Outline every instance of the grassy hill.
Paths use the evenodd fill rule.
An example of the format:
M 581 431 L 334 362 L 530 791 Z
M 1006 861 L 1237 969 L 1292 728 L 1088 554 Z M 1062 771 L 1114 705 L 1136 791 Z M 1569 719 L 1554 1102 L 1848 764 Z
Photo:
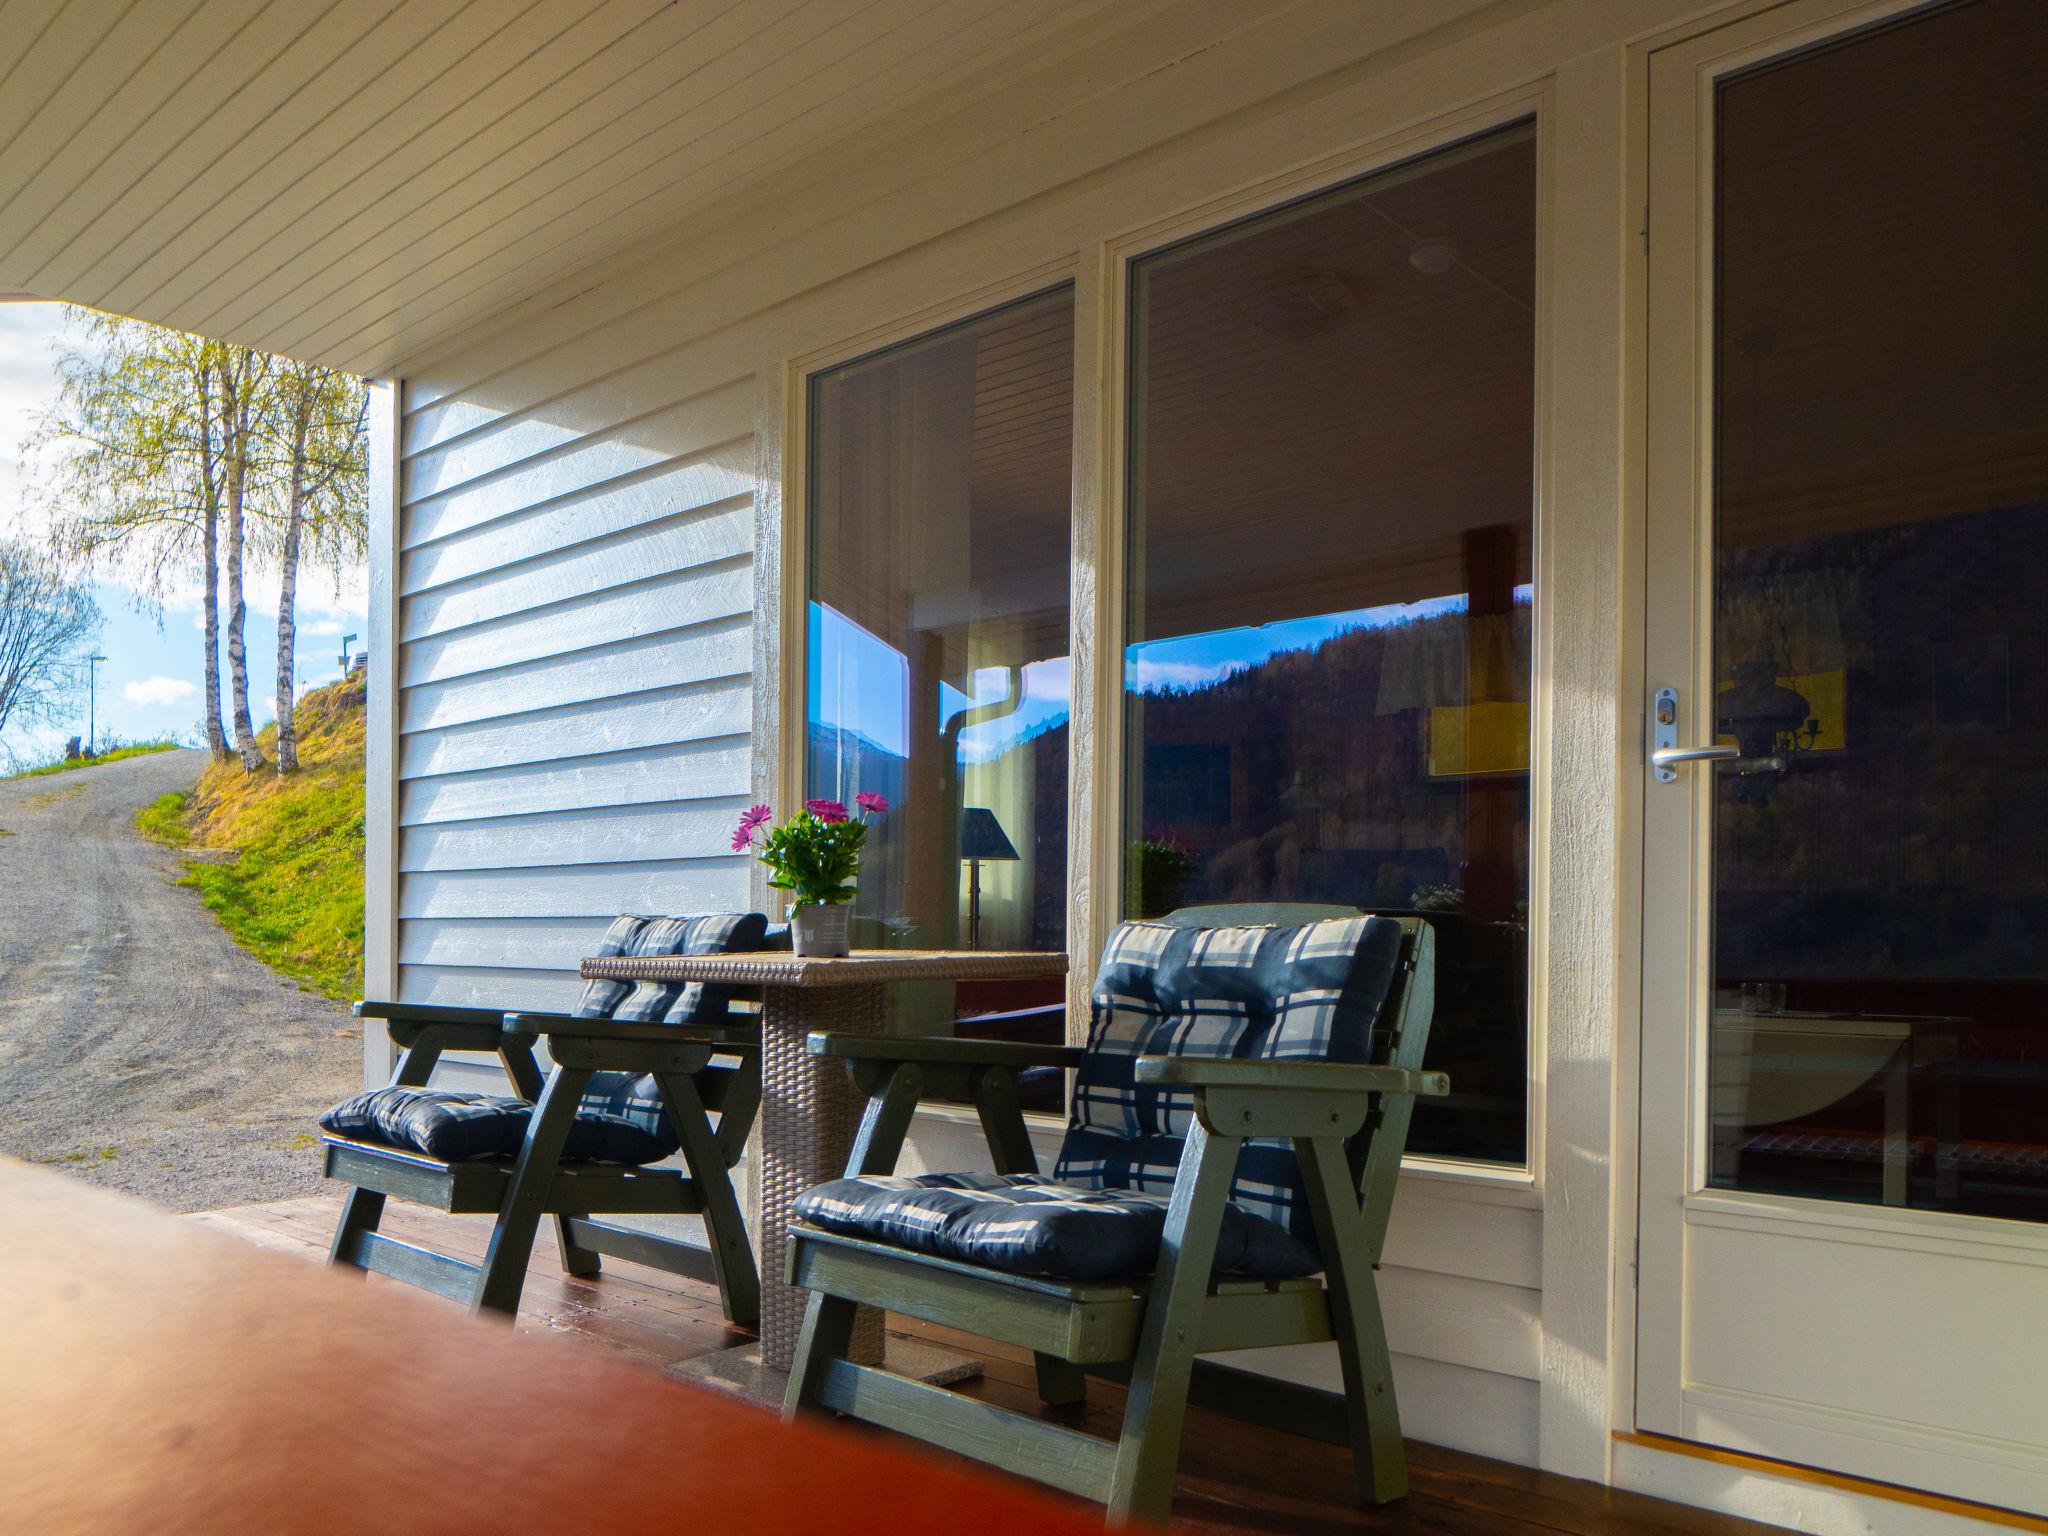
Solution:
M 299 773 L 284 777 L 270 770 L 246 775 L 237 760 L 210 764 L 192 793 L 169 793 L 137 815 L 137 827 L 156 841 L 192 850 L 182 883 L 193 886 L 237 941 L 279 972 L 330 998 L 346 1000 L 362 995 L 363 915 L 365 688 L 359 677 L 307 693 L 297 706 Z M 259 735 L 267 755 L 274 752 L 275 725 Z
M 58 774 L 125 760 L 135 757 L 180 749 L 182 744 L 175 740 L 163 739 L 109 747 L 95 756 L 66 759 L 60 756 L 46 762 L 1 777 L 18 779 Z

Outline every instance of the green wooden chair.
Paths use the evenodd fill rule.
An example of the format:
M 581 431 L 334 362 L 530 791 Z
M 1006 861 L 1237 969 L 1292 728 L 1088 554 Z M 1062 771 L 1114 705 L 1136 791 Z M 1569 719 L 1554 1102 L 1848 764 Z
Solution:
M 811 1291 L 785 1411 L 836 1410 L 1105 1502 L 1110 1521 L 1167 1518 L 1185 1407 L 1190 1403 L 1350 1446 L 1360 1502 L 1387 1502 L 1407 1487 L 1399 1418 L 1374 1279 L 1415 1098 L 1449 1092 L 1445 1075 L 1421 1070 L 1433 1003 L 1433 933 L 1421 918 L 1367 918 L 1349 908 L 1274 905 L 1185 909 L 1158 923 L 1124 924 L 1104 951 L 1086 1049 L 950 1039 L 812 1036 L 811 1050 L 845 1060 L 869 1101 L 845 1178 L 806 1192 L 790 1235 L 788 1280 Z M 870 1304 L 1032 1349 L 1043 1401 L 1079 1402 L 1089 1373 L 1129 1383 L 1122 1436 L 1114 1443 L 847 1359 L 855 1305 Z M 889 1178 L 917 1103 L 931 1097 L 976 1105 L 996 1173 Z M 1016 1099 L 1016 1072 L 1048 1064 L 1077 1070 L 1072 1114 L 1054 1180 L 1042 1179 Z M 1345 1393 L 1330 1395 L 1196 1356 L 1325 1340 L 1337 1344 Z
M 550 1216 L 565 1272 L 593 1276 L 605 1254 L 716 1283 L 727 1319 L 747 1327 L 758 1322 L 760 1281 L 730 1172 L 742 1154 L 760 1102 L 758 1019 L 729 1007 L 739 990 L 592 982 L 577 1014 L 503 1013 L 490 1009 L 374 1002 L 356 1004 L 358 1017 L 384 1019 L 402 1051 L 388 1086 L 356 1096 L 322 1116 L 326 1176 L 350 1185 L 330 1251 L 330 1262 L 385 1274 L 467 1303 L 473 1311 L 515 1315 L 540 1220 Z M 603 942 L 607 954 L 709 953 L 773 947 L 764 917 L 747 914 L 688 919 L 621 918 Z M 495 1215 L 486 1255 L 479 1265 L 394 1239 L 377 1231 L 388 1199 L 393 1196 L 449 1212 Z M 491 1052 L 500 1059 L 515 1095 L 429 1089 L 433 1070 L 447 1051 Z M 602 1216 L 701 1216 L 709 1246 L 636 1228 Z M 554 1065 L 544 1076 L 534 1051 L 543 1041 Z M 680 1152 L 684 1168 L 649 1166 Z

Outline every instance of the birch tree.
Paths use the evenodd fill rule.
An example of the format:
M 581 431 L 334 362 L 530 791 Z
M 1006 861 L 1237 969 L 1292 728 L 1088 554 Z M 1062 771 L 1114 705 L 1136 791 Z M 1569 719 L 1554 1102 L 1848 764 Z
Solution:
M 119 569 L 146 599 L 160 604 L 196 571 L 200 584 L 204 657 L 204 735 L 216 759 L 230 755 L 222 718 L 219 667 L 220 528 L 228 455 L 221 434 L 222 386 L 229 367 L 228 350 L 218 343 L 95 312 L 74 309 L 71 314 L 85 341 L 62 350 L 56 365 L 60 394 L 30 441 L 54 452 L 54 466 L 43 487 L 56 547 L 89 563 L 103 560 Z
M 247 348 L 223 346 L 220 373 L 220 406 L 218 418 L 222 482 L 222 564 L 225 588 L 231 719 L 235 746 L 246 772 L 254 773 L 266 765 L 251 716 L 246 646 L 246 608 L 244 589 L 253 466 L 265 399 L 274 375 L 274 359 Z
M 361 380 L 313 365 L 281 361 L 273 372 L 265 420 L 274 447 L 275 553 L 279 569 L 275 697 L 277 725 L 276 765 L 280 774 L 296 771 L 295 675 L 297 587 L 302 564 L 308 560 L 333 571 L 362 558 L 366 548 L 367 392 Z

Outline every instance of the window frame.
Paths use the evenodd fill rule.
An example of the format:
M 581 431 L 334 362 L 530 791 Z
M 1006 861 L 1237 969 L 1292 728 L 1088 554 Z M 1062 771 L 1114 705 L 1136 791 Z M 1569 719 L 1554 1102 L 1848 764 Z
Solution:
M 1532 638 L 1527 1059 L 1525 1157 L 1519 1165 L 1405 1155 L 1402 1171 L 1465 1187 L 1476 1200 L 1539 1204 L 1544 1123 L 1548 900 L 1552 809 L 1550 656 L 1554 635 L 1548 553 L 1550 252 L 1555 217 L 1549 77 L 1310 161 L 1152 219 L 1082 240 L 1070 255 L 970 289 L 784 362 L 780 387 L 780 465 L 778 506 L 762 509 L 770 527 L 779 519 L 777 614 L 760 616 L 777 654 L 761 661 L 777 680 L 776 761 L 762 789 L 782 804 L 799 803 L 805 783 L 802 756 L 787 749 L 806 731 L 811 377 L 1071 283 L 1075 301 L 1071 531 L 1068 893 L 1068 1041 L 1085 1042 L 1092 963 L 1120 917 L 1122 808 L 1124 803 L 1124 675 L 1134 265 L 1149 256 L 1519 124 L 1532 125 L 1536 152 L 1536 321 L 1531 526 L 1534 591 Z M 1056 1116 L 1028 1116 L 1039 1132 L 1057 1131 Z

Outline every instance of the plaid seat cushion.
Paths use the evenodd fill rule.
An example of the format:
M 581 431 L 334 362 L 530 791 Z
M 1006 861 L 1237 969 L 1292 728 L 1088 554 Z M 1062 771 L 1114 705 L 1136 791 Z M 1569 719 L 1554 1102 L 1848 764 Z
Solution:
M 319 1124 L 331 1134 L 417 1152 L 450 1162 L 515 1155 L 524 1137 L 532 1106 L 515 1096 L 388 1086 L 359 1094 L 321 1115 Z M 661 1161 L 679 1151 L 679 1141 L 665 1116 L 654 1076 L 613 1071 L 594 1074 L 582 1098 L 566 1144 L 564 1159 L 639 1165 Z M 788 946 L 786 927 L 772 937 L 766 917 L 758 912 L 676 918 L 618 917 L 597 949 L 600 956 L 713 955 Z M 575 1017 L 609 1017 L 636 1022 L 716 1024 L 728 1021 L 732 989 L 714 986 L 593 980 L 587 983 Z
M 516 1156 L 534 1107 L 515 1096 L 408 1087 L 387 1087 L 363 1092 L 322 1114 L 319 1123 L 329 1134 L 418 1152 L 443 1161 L 458 1162 Z M 595 1073 L 579 1105 L 566 1142 L 563 1161 L 642 1165 L 660 1161 L 676 1153 L 680 1143 L 664 1115 L 651 1078 L 624 1072 Z
M 1148 922 L 1124 923 L 1111 934 L 1091 993 L 1092 1023 L 1085 1061 L 1078 1070 L 1068 1128 L 1055 1169 L 1063 1184 L 1165 1197 L 1172 1186 L 1192 1110 L 1191 1093 L 1136 1083 L 1135 1060 L 1142 1055 L 1367 1063 L 1383 1059 L 1385 1042 L 1376 1035 L 1380 1010 L 1393 982 L 1402 934 L 1397 921 L 1360 915 L 1293 926 L 1186 927 Z M 1298 1164 L 1285 1140 L 1251 1140 L 1241 1148 L 1231 1200 L 1238 1210 L 1270 1221 L 1313 1251 L 1316 1239 Z
M 597 948 L 596 958 L 630 957 L 699 956 L 755 951 L 764 948 L 768 930 L 767 918 L 761 913 L 727 914 L 686 917 L 645 917 L 625 915 L 615 919 Z M 625 1021 L 708 1024 L 724 1023 L 728 1017 L 732 988 L 694 983 L 633 982 L 593 979 L 587 982 L 574 1016 L 586 1018 L 612 1018 Z
M 930 1174 L 912 1177 L 872 1176 L 842 1179 L 811 1188 L 798 1198 L 796 1217 L 821 1227 L 1013 1273 L 1084 1280 L 1150 1273 L 1155 1268 L 1168 1205 L 1163 1196 L 1125 1190 L 1089 1188 L 1028 1175 Z M 1218 1243 L 1216 1271 L 1268 1280 L 1312 1274 L 1322 1266 L 1315 1252 L 1273 1221 L 1234 1205 L 1226 1209 Z

